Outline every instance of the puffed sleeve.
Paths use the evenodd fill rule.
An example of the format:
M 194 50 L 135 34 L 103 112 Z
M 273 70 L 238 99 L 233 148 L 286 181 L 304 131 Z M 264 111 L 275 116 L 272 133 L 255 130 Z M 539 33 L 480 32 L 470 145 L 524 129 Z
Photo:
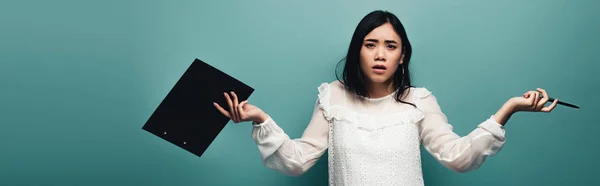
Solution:
M 301 176 L 309 170 L 325 152 L 328 146 L 328 138 L 329 124 L 323 113 L 323 106 L 321 106 L 318 99 L 314 107 L 312 117 L 305 130 L 300 138 L 292 139 L 285 133 L 271 117 L 262 123 L 253 123 L 253 128 L 251 136 L 258 146 L 259 151 L 264 165 L 269 168 L 284 174 L 294 176 Z
M 488 156 L 493 156 L 499 152 L 505 143 L 505 131 L 503 126 L 496 122 L 493 115 L 479 123 L 475 129 L 467 135 L 462 137 L 453 132 L 453 128 L 440 108 L 435 96 L 425 88 L 421 88 L 416 91 L 415 100 L 417 107 L 423 111 L 424 117 L 419 124 L 420 137 L 425 148 L 433 157 L 446 167 L 457 172 L 465 172 L 477 169 L 482 165 Z

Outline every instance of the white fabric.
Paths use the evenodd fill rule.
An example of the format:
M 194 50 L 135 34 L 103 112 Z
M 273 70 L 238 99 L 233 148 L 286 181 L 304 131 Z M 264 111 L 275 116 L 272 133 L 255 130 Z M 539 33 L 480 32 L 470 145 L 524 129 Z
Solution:
M 494 120 L 493 116 L 483 120 L 472 132 L 463 137 L 457 135 L 440 109 L 436 99 L 425 87 L 410 88 L 404 101 L 416 104 L 417 108 L 405 103 L 395 102 L 393 94 L 380 98 L 374 99 L 359 97 L 345 90 L 340 82 L 336 81 L 330 83 L 323 83 L 318 88 L 319 93 L 310 122 L 300 138 L 292 139 L 270 118 L 262 123 L 253 123 L 252 138 L 256 143 L 265 166 L 287 175 L 300 176 L 307 172 L 328 149 L 329 185 L 424 185 L 421 166 L 420 148 L 421 142 L 430 154 L 447 168 L 459 172 L 471 171 L 480 167 L 488 156 L 493 156 L 501 149 L 505 141 L 505 129 Z

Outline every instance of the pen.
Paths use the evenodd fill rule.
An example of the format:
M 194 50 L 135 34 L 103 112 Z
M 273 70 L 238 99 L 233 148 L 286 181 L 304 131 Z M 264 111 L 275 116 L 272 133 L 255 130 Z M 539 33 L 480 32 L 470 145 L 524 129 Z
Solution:
M 570 107 L 579 109 L 581 107 L 572 104 L 560 101 L 558 101 L 557 104 L 559 104 Z M 555 99 L 551 97 L 549 98 L 549 102 L 553 102 Z
M 560 101 L 558 101 L 557 104 L 563 105 L 565 106 L 579 109 L 581 107 L 572 104 Z M 548 99 L 549 102 L 554 102 L 555 100 L 555 98 L 549 97 L 549 101 Z M 543 95 L 540 94 L 540 98 L 543 98 Z

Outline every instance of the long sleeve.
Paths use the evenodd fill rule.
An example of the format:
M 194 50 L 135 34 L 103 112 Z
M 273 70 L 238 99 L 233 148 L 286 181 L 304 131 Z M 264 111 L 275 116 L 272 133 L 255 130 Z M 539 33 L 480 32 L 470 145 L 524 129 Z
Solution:
M 259 151 L 264 165 L 269 168 L 284 174 L 294 176 L 300 176 L 307 172 L 317 161 L 324 153 L 328 146 L 328 122 L 325 118 L 322 111 L 317 102 L 315 105 L 312 117 L 307 127 L 300 138 L 292 139 L 281 129 L 271 117 L 262 123 L 253 123 L 253 128 L 251 136 L 258 146 Z
M 441 110 L 435 97 L 424 88 L 421 93 L 417 95 L 416 100 L 417 105 L 424 113 L 424 117 L 419 126 L 420 137 L 426 150 L 437 160 L 446 167 L 457 172 L 465 172 L 477 169 L 482 165 L 488 156 L 493 156 L 500 151 L 505 142 L 505 131 L 502 125 L 498 124 L 492 116 L 486 119 L 467 135 L 462 137 L 453 132 L 453 127 L 449 124 L 447 119 Z

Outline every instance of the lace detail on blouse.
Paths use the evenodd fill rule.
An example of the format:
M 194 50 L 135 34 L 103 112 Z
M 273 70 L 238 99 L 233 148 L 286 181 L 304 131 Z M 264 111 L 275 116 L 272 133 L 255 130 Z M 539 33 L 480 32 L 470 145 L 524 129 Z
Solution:
M 330 85 L 325 83 L 319 86 L 319 102 L 326 118 L 329 122 L 329 142 L 328 159 L 330 185 L 423 185 L 422 179 L 418 130 L 415 124 L 424 117 L 423 112 L 417 109 L 408 109 L 404 112 L 387 113 L 380 115 L 373 115 L 357 112 L 343 105 L 330 105 Z

